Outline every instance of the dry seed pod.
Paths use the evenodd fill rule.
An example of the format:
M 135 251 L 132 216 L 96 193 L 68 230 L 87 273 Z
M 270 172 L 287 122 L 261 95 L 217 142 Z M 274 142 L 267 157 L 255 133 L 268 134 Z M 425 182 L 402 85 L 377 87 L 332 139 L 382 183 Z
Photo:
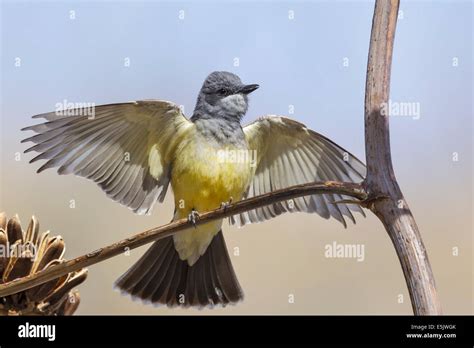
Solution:
M 5 213 L 0 213 L 0 283 L 2 283 L 33 274 L 64 261 L 65 244 L 63 239 L 59 236 L 50 237 L 48 231 L 39 235 L 39 224 L 36 218 L 32 217 L 26 232 L 23 232 L 18 216 L 7 219 Z M 77 272 L 73 272 L 30 289 L 4 297 L 0 297 L 0 315 L 72 315 L 77 310 L 80 300 L 79 292 L 71 289 L 83 283 L 87 276 L 87 270 L 83 269 Z

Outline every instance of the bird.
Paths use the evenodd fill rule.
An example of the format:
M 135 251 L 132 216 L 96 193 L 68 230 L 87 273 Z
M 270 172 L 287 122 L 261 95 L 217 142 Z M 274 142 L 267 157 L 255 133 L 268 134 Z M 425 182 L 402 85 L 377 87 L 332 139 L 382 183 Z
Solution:
M 174 196 L 175 209 L 172 221 L 187 218 L 190 222 L 189 227 L 171 236 L 155 241 L 142 257 L 115 282 L 115 287 L 123 293 L 146 303 L 171 307 L 205 307 L 224 306 L 241 301 L 244 295 L 231 262 L 222 231 L 223 219 L 196 225 L 199 213 L 214 209 L 255 196 L 294 185 L 317 181 L 336 180 L 359 183 L 364 177 L 366 169 L 361 161 L 325 136 L 310 129 L 300 122 L 283 116 L 266 115 L 245 126 L 241 124 L 249 106 L 249 95 L 259 88 L 259 84 L 244 84 L 236 74 L 224 71 L 214 71 L 206 77 L 199 92 L 192 116 L 187 118 L 178 104 L 162 100 L 144 100 L 95 106 L 93 115 L 86 114 L 77 108 L 62 112 L 51 112 L 32 116 L 45 120 L 41 123 L 23 128 L 37 133 L 21 141 L 34 143 L 24 151 L 40 153 L 30 161 L 47 160 L 36 172 L 55 167 L 60 175 L 71 174 L 92 180 L 112 199 L 139 214 L 150 214 L 156 202 L 163 202 L 170 185 Z M 274 203 L 229 217 L 229 224 L 238 226 L 265 221 L 287 212 L 317 213 L 325 219 L 334 218 L 346 226 L 346 218 L 355 222 L 354 213 L 365 215 L 360 206 L 343 200 L 344 196 L 326 193 Z

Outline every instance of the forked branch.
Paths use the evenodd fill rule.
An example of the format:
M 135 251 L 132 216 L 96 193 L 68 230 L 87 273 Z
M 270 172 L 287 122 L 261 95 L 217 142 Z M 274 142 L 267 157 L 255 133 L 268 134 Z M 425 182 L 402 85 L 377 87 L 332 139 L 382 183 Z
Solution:
M 441 314 L 441 308 L 436 289 L 434 278 L 425 248 L 415 220 L 404 198 L 396 179 L 392 165 L 389 132 L 389 115 L 382 114 L 383 106 L 388 104 L 392 55 L 399 4 L 399 0 L 380 0 L 376 2 L 373 20 L 368 62 L 365 101 L 365 131 L 367 174 L 364 185 L 373 203 L 369 206 L 382 222 L 394 245 L 401 264 L 408 288 L 414 313 L 418 315 Z M 376 199 L 382 196 L 386 199 Z

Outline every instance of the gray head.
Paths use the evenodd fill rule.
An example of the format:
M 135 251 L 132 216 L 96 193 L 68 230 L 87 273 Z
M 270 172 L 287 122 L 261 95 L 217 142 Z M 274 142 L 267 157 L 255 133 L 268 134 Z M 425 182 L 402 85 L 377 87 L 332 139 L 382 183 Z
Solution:
M 235 121 L 240 122 L 248 108 L 248 94 L 256 90 L 259 86 L 256 84 L 245 85 L 238 76 L 229 72 L 217 71 L 210 74 L 204 82 L 199 94 L 192 120 L 203 118 L 220 118 L 229 121 Z

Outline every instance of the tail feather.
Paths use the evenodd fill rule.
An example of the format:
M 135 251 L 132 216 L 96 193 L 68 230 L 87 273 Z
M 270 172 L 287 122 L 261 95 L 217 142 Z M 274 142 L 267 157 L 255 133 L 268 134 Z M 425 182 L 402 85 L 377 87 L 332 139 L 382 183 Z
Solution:
M 193 266 L 189 266 L 187 262 L 180 259 L 174 245 L 172 236 L 165 238 L 154 243 L 140 259 L 123 275 L 115 282 L 118 288 L 134 297 L 157 304 L 165 304 L 171 307 L 176 306 L 196 306 L 200 307 L 218 304 L 224 305 L 238 301 L 243 298 L 243 293 L 236 277 L 225 243 L 221 230 L 214 238 L 206 251 Z
M 216 283 L 221 285 L 220 289 L 222 290 L 224 296 L 231 301 L 239 298 L 241 293 L 241 289 L 233 286 L 233 279 L 227 276 L 228 269 L 233 269 L 230 259 L 228 256 L 225 258 L 218 254 L 218 250 L 214 249 L 210 250 L 211 258 L 214 262 L 213 261 L 213 266 L 216 278 Z
M 171 245 L 167 248 L 164 252 L 164 255 L 159 263 L 150 268 L 149 270 L 142 268 L 137 271 L 143 273 L 143 278 L 146 279 L 146 285 L 143 289 L 138 283 L 133 289 L 132 295 L 154 302 L 156 293 L 162 295 L 166 290 L 165 286 L 169 286 L 170 280 L 171 272 L 162 272 L 163 269 L 171 270 L 171 266 L 175 264 L 176 260 L 173 256 Z M 149 258 L 157 257 L 157 255 L 153 253 Z M 172 245 L 172 240 L 170 244 Z

